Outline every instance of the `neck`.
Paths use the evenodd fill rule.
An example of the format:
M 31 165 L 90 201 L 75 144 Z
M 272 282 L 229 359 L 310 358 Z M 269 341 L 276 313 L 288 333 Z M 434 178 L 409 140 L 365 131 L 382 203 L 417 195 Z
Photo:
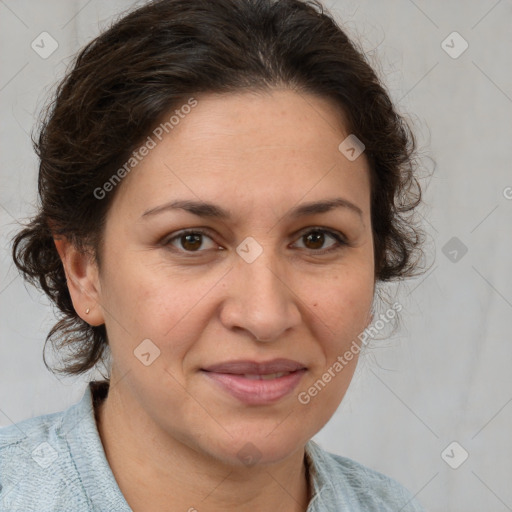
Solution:
M 310 497 L 303 446 L 284 460 L 272 465 L 247 467 L 231 466 L 206 454 L 201 453 L 163 431 L 145 415 L 143 409 L 120 399 L 118 386 L 114 386 L 104 401 L 97 405 L 95 410 L 97 426 L 107 459 L 121 491 L 133 512 L 171 512 L 176 511 L 205 512 L 222 510 L 242 512 L 258 510 L 270 510 L 286 512 L 306 512 Z

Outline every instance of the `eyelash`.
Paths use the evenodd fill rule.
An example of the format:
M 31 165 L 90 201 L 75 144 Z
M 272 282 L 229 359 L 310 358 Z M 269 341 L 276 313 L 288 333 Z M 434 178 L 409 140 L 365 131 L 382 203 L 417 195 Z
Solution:
M 308 231 L 303 231 L 298 238 L 298 240 L 311 233 L 322 233 L 332 237 L 337 242 L 330 247 L 330 248 L 322 250 L 307 249 L 305 250 L 320 255 L 327 254 L 342 249 L 346 246 L 350 245 L 339 232 L 319 227 L 308 228 Z M 190 229 L 179 232 L 170 238 L 164 239 L 162 245 L 169 247 L 173 241 L 190 234 L 198 234 L 212 239 L 209 232 L 200 228 Z M 173 248 L 172 250 L 189 255 L 199 254 L 206 251 L 203 250 L 191 251 Z

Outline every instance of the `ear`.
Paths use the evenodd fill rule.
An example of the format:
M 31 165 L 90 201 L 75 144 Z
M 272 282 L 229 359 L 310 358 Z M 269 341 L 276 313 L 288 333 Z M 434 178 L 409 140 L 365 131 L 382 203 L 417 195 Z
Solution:
M 96 326 L 104 324 L 103 310 L 100 303 L 101 295 L 101 291 L 98 268 L 91 254 L 79 251 L 66 237 L 54 238 L 54 242 L 64 267 L 68 288 L 74 308 L 80 318 L 91 325 Z

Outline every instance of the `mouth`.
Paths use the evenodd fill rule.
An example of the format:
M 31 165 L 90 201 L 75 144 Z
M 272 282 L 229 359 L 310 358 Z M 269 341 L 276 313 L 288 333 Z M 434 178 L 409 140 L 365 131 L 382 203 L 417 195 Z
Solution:
M 247 379 L 252 380 L 272 380 L 278 378 L 280 378 L 287 375 L 289 375 L 293 372 L 277 372 L 279 373 L 263 374 L 243 374 L 242 376 Z
M 240 361 L 231 361 L 217 364 L 201 369 L 202 373 L 213 383 L 219 387 L 222 391 L 230 395 L 239 401 L 249 405 L 262 405 L 274 403 L 291 393 L 297 386 L 307 370 L 306 366 L 299 362 L 286 359 L 276 359 L 268 362 Z

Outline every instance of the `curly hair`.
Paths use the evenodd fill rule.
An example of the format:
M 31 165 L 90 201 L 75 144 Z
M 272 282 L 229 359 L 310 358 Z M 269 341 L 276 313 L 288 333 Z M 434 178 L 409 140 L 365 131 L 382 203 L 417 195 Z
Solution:
M 73 307 L 62 264 L 53 239 L 64 235 L 81 250 L 90 252 L 101 267 L 101 246 L 106 216 L 115 195 L 115 190 L 100 200 L 94 192 L 105 183 L 147 136 L 165 113 L 180 105 L 193 94 L 247 90 L 267 90 L 278 86 L 331 99 L 346 113 L 345 126 L 363 142 L 371 176 L 371 216 L 374 241 L 375 281 L 384 281 L 413 276 L 417 269 L 424 234 L 411 215 L 421 201 L 421 189 L 415 174 L 416 143 L 412 132 L 404 118 L 397 112 L 388 94 L 365 57 L 318 1 L 292 0 L 156 0 L 148 3 L 124 15 L 80 51 L 43 112 L 38 136 L 33 136 L 33 144 L 39 160 L 38 194 L 39 202 L 37 214 L 13 238 L 13 259 L 24 278 L 42 289 L 58 308 L 60 318 L 46 338 L 43 357 L 48 368 L 44 354 L 49 340 L 57 350 L 67 348 L 71 353 L 60 373 L 80 374 L 93 368 L 106 354 L 108 340 L 105 325 L 91 326 L 79 317 Z

